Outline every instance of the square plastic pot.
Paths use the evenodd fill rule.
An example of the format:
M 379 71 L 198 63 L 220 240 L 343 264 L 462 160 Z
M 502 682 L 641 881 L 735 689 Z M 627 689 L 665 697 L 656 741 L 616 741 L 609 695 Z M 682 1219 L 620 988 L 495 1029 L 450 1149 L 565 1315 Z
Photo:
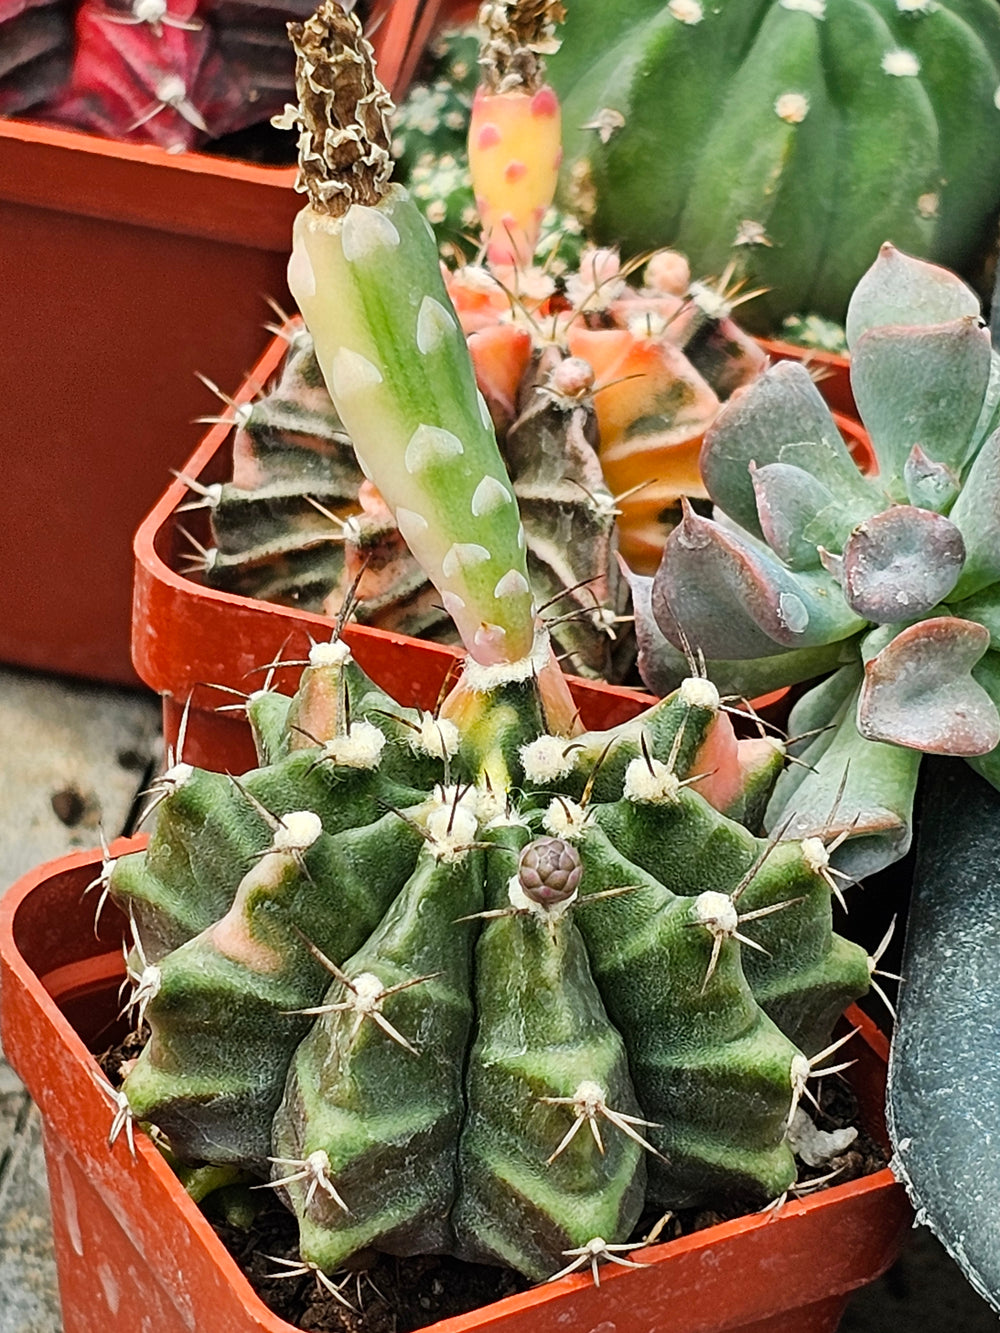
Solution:
M 278 660 L 302 662 L 312 640 L 328 640 L 332 622 L 327 618 L 206 587 L 178 572 L 191 547 L 185 533 L 208 540 L 207 523 L 199 530 L 197 512 L 177 513 L 178 506 L 191 497 L 185 482 L 175 478 L 140 525 L 134 538 L 135 580 L 132 625 L 132 657 L 138 676 L 163 697 L 165 741 L 175 746 L 185 709 L 184 760 L 200 767 L 241 772 L 255 763 L 250 728 L 238 714 L 216 710 L 234 702 L 233 692 L 249 692 L 263 684 L 266 665 Z M 344 635 L 359 663 L 403 704 L 433 709 L 447 675 L 456 670 L 461 657 L 456 649 L 420 642 L 422 667 L 419 679 L 413 675 L 412 638 L 367 627 L 347 626 Z M 645 693 L 572 677 L 571 688 L 586 727 L 610 726 L 635 715 L 652 702 Z M 207 486 L 231 476 L 230 419 L 212 427 L 180 471 Z M 233 397 L 236 404 L 250 401 L 278 370 L 287 350 L 287 340 L 276 336 Z M 859 424 L 841 415 L 836 420 L 856 457 L 870 467 L 871 459 L 867 436 Z M 278 668 L 273 681 L 276 688 L 293 693 L 302 666 Z M 754 701 L 758 711 L 773 706 L 785 691 Z
M 129 653 L 132 535 L 170 475 L 188 456 L 202 432 L 191 421 L 217 405 L 194 375 L 199 371 L 225 388 L 239 382 L 264 345 L 265 296 L 289 305 L 285 276 L 293 216 L 301 206 L 293 167 L 258 166 L 199 153 L 179 154 L 14 120 L 0 120 L 0 250 L 5 260 L 0 293 L 0 319 L 9 339 L 0 366 L 0 437 L 4 442 L 4 558 L 0 568 L 0 660 L 29 667 L 135 684 Z M 443 0 L 381 0 L 382 19 L 373 34 L 384 79 L 399 92 L 439 17 Z
M 0 985 L 3 993 L 2 1038 L 7 1055 L 42 1111 L 65 1333 L 107 1333 L 108 1328 L 177 1333 L 293 1333 L 291 1326 L 267 1310 L 145 1134 L 138 1134 L 133 1158 L 123 1135 L 109 1148 L 112 1108 L 92 1051 L 106 1049 L 118 1036 L 125 919 L 111 904 L 102 913 L 99 936 L 94 933 L 94 896 L 83 889 L 100 871 L 99 851 L 66 856 L 29 874 L 9 891 L 0 906 Z M 641 1270 L 604 1270 L 600 1289 L 586 1276 L 572 1276 L 431 1326 L 427 1333 L 660 1333 L 833 1333 L 851 1291 L 877 1277 L 894 1259 L 912 1217 L 903 1189 L 886 1169 L 764 1214 L 730 1221 L 643 1252 Z M 864 1015 L 853 1009 L 847 1019 L 861 1029 L 851 1074 L 864 1125 L 884 1143 L 882 1120 L 887 1042 Z M 112 856 L 140 848 L 143 838 L 113 844 Z

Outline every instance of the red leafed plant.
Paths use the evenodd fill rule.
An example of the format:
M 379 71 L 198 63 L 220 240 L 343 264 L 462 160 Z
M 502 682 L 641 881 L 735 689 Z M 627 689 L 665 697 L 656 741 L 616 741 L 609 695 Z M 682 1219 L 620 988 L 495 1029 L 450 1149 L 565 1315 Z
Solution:
M 216 138 L 266 121 L 281 110 L 294 92 L 294 61 L 286 32 L 287 22 L 308 17 L 314 0 L 84 0 L 75 8 L 64 0 L 0 0 L 0 115 L 27 114 L 33 119 L 132 142 L 155 144 L 172 151 L 188 151 Z

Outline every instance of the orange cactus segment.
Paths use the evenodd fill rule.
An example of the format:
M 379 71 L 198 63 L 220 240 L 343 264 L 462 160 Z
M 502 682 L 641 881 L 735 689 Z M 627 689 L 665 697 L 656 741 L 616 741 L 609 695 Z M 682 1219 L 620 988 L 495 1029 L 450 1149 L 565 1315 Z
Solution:
M 517 90 L 506 93 L 491 93 L 481 88 L 474 99 L 469 130 L 469 165 L 490 263 L 523 266 L 529 264 L 538 238 L 541 218 L 554 199 L 561 156 L 561 118 L 558 100 L 552 89 L 545 85 L 533 94 Z
M 481 328 L 468 336 L 467 342 L 472 359 L 478 385 L 483 394 L 498 432 L 507 428 L 517 415 L 517 390 L 527 371 L 532 355 L 532 338 L 527 330 L 510 324 L 500 324 Z

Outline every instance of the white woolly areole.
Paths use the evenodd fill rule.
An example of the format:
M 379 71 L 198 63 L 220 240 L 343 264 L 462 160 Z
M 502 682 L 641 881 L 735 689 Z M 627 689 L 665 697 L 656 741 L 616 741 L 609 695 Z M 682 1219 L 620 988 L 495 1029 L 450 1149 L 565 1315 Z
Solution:
M 678 688 L 678 698 L 689 707 L 717 711 L 720 705 L 720 698 L 718 690 L 711 681 L 703 677 L 687 677 Z
M 801 847 L 803 858 L 810 870 L 817 874 L 829 866 L 829 856 L 822 841 L 817 837 L 809 837 L 802 840 Z
M 381 251 L 398 247 L 400 243 L 399 232 L 389 217 L 378 208 L 359 204 L 352 204 L 344 215 L 341 236 L 342 247 L 345 258 L 351 263 L 369 258 Z
M 431 712 L 425 711 L 421 714 L 419 731 L 410 733 L 410 746 L 416 753 L 423 753 L 438 759 L 451 758 L 457 753 L 460 739 L 458 728 L 450 719 L 437 719 Z
M 680 780 L 664 763 L 654 758 L 647 762 L 646 757 L 637 757 L 630 762 L 626 769 L 624 781 L 623 794 L 626 799 L 636 803 L 658 803 L 675 800 L 680 788 Z
M 530 913 L 539 919 L 548 923 L 559 920 L 578 898 L 578 890 L 574 890 L 570 896 L 563 900 L 546 905 L 536 902 L 525 894 L 518 875 L 514 874 L 508 882 L 508 897 L 511 904 L 516 910 Z
M 567 739 L 551 735 L 544 735 L 520 747 L 520 757 L 526 780 L 530 783 L 547 784 L 565 777 L 572 771 L 575 765 L 577 751 Z
M 142 22 L 157 23 L 167 14 L 167 7 L 166 0 L 134 0 L 132 7 L 132 14 Z
M 668 327 L 668 321 L 664 316 L 655 311 L 649 311 L 639 314 L 633 314 L 627 321 L 627 328 L 632 337 L 638 340 L 651 339 L 659 339 Z
M 581 837 L 589 821 L 589 812 L 569 797 L 560 797 L 551 802 L 543 818 L 543 826 L 550 835 L 571 842 Z
M 808 1058 L 801 1053 L 796 1053 L 791 1061 L 790 1076 L 791 1085 L 795 1094 L 799 1094 L 806 1084 L 811 1074 L 811 1066 Z
M 382 383 L 382 375 L 376 366 L 365 356 L 343 346 L 335 354 L 332 364 L 331 385 L 334 397 L 349 398 L 373 388 Z
M 421 423 L 414 431 L 407 445 L 404 455 L 404 466 L 411 475 L 421 471 L 431 465 L 440 464 L 463 454 L 464 450 L 462 443 L 455 434 L 443 428 Z
M 809 100 L 804 94 L 789 92 L 778 97 L 774 104 L 774 109 L 779 118 L 790 124 L 799 124 L 804 120 L 809 110 Z
M 357 1012 L 375 1012 L 380 1008 L 385 992 L 385 987 L 378 977 L 369 972 L 365 972 L 352 979 L 353 994 L 351 1008 Z
M 482 828 L 493 828 L 526 826 L 526 823 L 514 805 L 508 802 L 505 795 L 487 787 L 478 787 L 476 791 L 476 811 Z
M 428 848 L 437 860 L 449 863 L 463 859 L 477 835 L 479 822 L 474 808 L 470 808 L 469 795 L 475 800 L 474 794 L 470 792 L 455 805 L 453 799 L 447 799 L 449 794 L 447 790 L 442 794 L 443 800 L 426 817 L 425 826 L 431 838 Z
M 701 22 L 703 18 L 703 9 L 699 0 L 671 0 L 667 7 L 670 14 L 679 21 L 691 25 Z
M 339 639 L 327 642 L 313 644 L 310 649 L 308 660 L 310 667 L 317 668 L 343 666 L 351 657 L 351 651 L 347 644 Z
M 184 785 L 191 777 L 194 771 L 193 765 L 181 762 L 174 765 L 163 774 L 159 781 L 160 786 L 169 786 L 175 790 Z
M 896 0 L 896 6 L 898 11 L 905 14 L 913 14 L 930 13 L 934 7 L 933 0 Z
M 702 282 L 697 281 L 692 283 L 689 289 L 690 298 L 701 311 L 711 319 L 720 320 L 727 318 L 730 314 L 732 307 L 719 292 Z
M 1000 88 L 999 86 L 994 95 L 994 105 L 1000 110 Z
M 471 504 L 471 511 L 475 517 L 482 517 L 491 513 L 508 504 L 513 503 L 513 497 L 508 488 L 495 478 L 486 475 L 478 484 L 473 494 Z
M 545 628 L 539 628 L 536 632 L 531 654 L 514 662 L 501 662 L 486 666 L 469 657 L 466 661 L 461 679 L 464 687 L 475 693 L 487 693 L 505 684 L 517 682 L 539 674 L 548 665 L 550 650 L 549 636 Z
M 902 49 L 885 53 L 881 62 L 881 68 L 886 74 L 897 77 L 910 77 L 917 76 L 920 72 L 921 67 L 918 57 L 912 52 Z
M 383 732 L 366 720 L 352 723 L 348 732 L 329 739 L 324 744 L 325 753 L 336 765 L 360 769 L 372 769 L 378 766 L 386 738 Z
M 425 294 L 418 311 L 416 333 L 416 339 L 418 350 L 425 355 L 437 348 L 445 337 L 456 329 L 454 317 L 438 300 Z
M 304 851 L 313 845 L 323 831 L 321 820 L 315 812 L 304 810 L 290 812 L 282 817 L 280 824 L 274 834 L 272 847 L 274 851 L 291 853 Z
M 814 18 L 822 20 L 826 15 L 826 0 L 780 0 L 780 5 L 787 10 L 807 13 Z
M 693 918 L 699 924 L 705 926 L 713 935 L 734 936 L 738 927 L 738 913 L 735 905 L 729 896 L 717 891 L 705 891 L 695 899 L 692 909 Z

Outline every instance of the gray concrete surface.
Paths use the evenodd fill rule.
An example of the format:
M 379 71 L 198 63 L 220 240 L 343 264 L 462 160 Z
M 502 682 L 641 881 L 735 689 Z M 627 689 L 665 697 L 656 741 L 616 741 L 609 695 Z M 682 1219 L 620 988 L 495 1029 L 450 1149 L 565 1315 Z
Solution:
M 124 829 L 159 748 L 157 702 L 149 696 L 0 669 L 0 892 L 31 866 L 79 847 L 97 845 L 100 826 L 110 838 Z M 45 1179 L 37 1114 L 0 1052 L 0 1333 L 61 1333 Z M 997 1333 L 998 1319 L 971 1290 L 931 1235 L 924 1229 L 914 1232 L 901 1260 L 883 1279 L 852 1299 L 839 1333 Z

